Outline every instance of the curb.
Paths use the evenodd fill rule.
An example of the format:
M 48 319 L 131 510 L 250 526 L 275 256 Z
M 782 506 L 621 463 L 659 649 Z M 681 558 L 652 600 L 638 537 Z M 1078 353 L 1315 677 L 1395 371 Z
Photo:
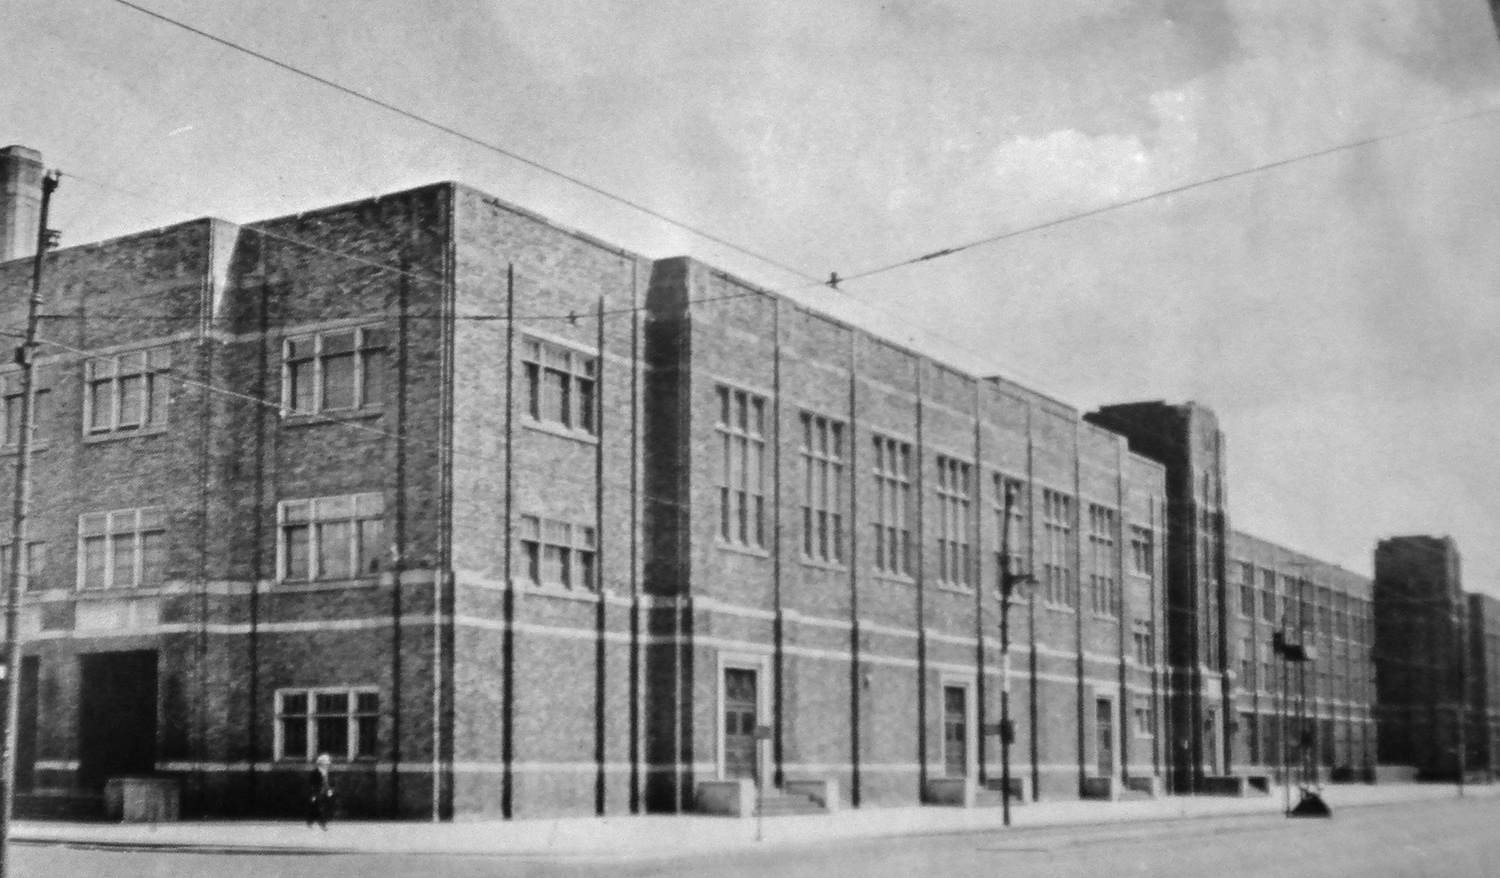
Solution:
M 416 846 L 394 850 L 347 844 L 230 844 L 141 839 L 97 839 L 37 836 L 20 833 L 11 836 L 10 842 L 33 847 L 63 847 L 83 850 L 259 856 L 339 856 L 372 855 L 475 857 L 515 859 L 569 859 L 652 860 L 746 850 L 852 844 L 872 840 L 898 838 L 934 838 L 995 833 L 1003 828 L 998 825 L 988 826 L 928 827 L 903 831 L 898 827 L 870 833 L 855 833 L 824 838 L 811 837 L 776 839 L 760 842 L 736 838 L 727 843 L 697 847 L 627 851 L 586 851 L 549 848 L 477 850 L 458 850 Z M 1039 836 L 1065 834 L 1070 830 L 1092 832 L 1112 828 L 1119 831 L 1106 839 L 1065 839 L 1051 848 L 1087 845 L 1094 841 L 1129 840 L 1131 827 L 1218 820 L 1286 818 L 1279 804 L 1265 809 L 1177 813 L 1146 814 L 1122 820 L 1092 820 L 1012 826 L 1005 830 L 1006 836 L 1035 839 Z M 1405 798 L 1337 804 L 1334 810 L 1379 808 L 1420 803 L 1457 802 L 1489 799 L 1495 796 L 1474 796 L 1461 798 L 1455 795 Z

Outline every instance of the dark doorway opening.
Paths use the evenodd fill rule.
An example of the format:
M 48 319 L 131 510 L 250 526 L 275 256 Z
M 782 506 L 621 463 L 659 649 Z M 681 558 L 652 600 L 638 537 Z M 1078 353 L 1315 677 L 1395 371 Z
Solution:
M 111 777 L 150 775 L 155 769 L 157 727 L 157 654 L 154 650 L 89 654 L 80 657 L 79 748 L 78 782 L 85 789 L 99 791 Z
M 35 656 L 22 657 L 21 665 L 16 750 L 16 788 L 18 792 L 31 792 L 34 788 L 39 705 L 38 697 L 39 685 L 39 658 Z

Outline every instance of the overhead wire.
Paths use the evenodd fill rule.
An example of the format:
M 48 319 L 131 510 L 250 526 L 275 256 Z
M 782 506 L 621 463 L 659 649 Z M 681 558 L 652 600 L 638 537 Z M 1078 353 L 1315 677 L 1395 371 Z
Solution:
M 433 120 L 418 113 L 270 55 L 128 0 L 112 0 L 117 4 L 335 91 L 509 159 L 564 181 L 701 238 L 803 279 L 817 281 L 813 276 L 799 269 L 645 205 L 573 175 L 447 124 Z

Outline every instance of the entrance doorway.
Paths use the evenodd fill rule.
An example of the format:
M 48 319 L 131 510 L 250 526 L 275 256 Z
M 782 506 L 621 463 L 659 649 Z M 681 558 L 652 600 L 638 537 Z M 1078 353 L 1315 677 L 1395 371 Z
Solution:
M 1096 769 L 1099 777 L 1112 777 L 1114 773 L 1114 729 L 1112 704 L 1111 699 L 1096 699 Z
M 943 686 L 944 721 L 944 758 L 945 774 L 950 777 L 962 777 L 968 775 L 968 731 L 967 688 L 962 686 Z
M 743 668 L 724 668 L 724 737 L 723 744 L 725 778 L 746 778 L 758 781 L 758 744 L 755 733 L 758 722 L 758 688 L 757 671 Z
M 18 792 L 29 792 L 34 788 L 39 702 L 38 698 L 39 682 L 39 659 L 36 655 L 22 658 L 21 665 L 15 765 L 16 788 Z
M 157 654 L 154 650 L 87 654 L 80 657 L 79 742 L 79 783 L 84 789 L 100 791 L 110 777 L 151 775 L 155 768 L 157 727 Z
M 1219 738 L 1217 712 L 1209 709 L 1204 718 L 1203 748 L 1205 772 L 1210 775 L 1217 775 L 1219 771 Z

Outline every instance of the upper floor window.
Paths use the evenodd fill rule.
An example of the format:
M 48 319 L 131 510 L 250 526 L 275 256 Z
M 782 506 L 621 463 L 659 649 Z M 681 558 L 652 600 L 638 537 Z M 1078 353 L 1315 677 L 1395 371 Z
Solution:
M 26 551 L 22 559 L 22 568 L 19 572 L 22 590 L 42 590 L 45 586 L 45 577 L 47 573 L 47 543 L 40 541 L 28 541 Z M 9 576 L 13 541 L 0 547 L 0 583 Z
M 376 570 L 382 545 L 384 499 L 381 493 L 358 494 L 282 501 L 278 505 L 279 581 L 339 580 L 367 576 Z
M 161 346 L 150 349 L 88 359 L 85 364 L 84 422 L 87 432 L 93 434 L 144 429 L 166 425 L 170 392 L 171 351 L 169 347 Z
M 1251 618 L 1256 615 L 1257 599 L 1257 594 L 1255 582 L 1255 569 L 1253 565 L 1248 563 L 1240 563 L 1239 568 L 1240 575 L 1239 590 L 1239 612 L 1243 617 Z
M 159 586 L 163 582 L 166 563 L 166 516 L 162 507 L 146 507 L 85 514 L 79 517 L 78 581 L 79 588 L 93 589 Z
M 574 588 L 596 589 L 596 533 L 593 527 L 570 524 L 566 522 L 526 515 L 520 518 L 518 532 L 521 574 L 532 583 Z
M 374 688 L 279 689 L 276 700 L 276 756 L 280 759 L 313 761 L 320 754 L 326 753 L 337 762 L 376 758 L 380 699 Z
M 1052 489 L 1043 489 L 1042 542 L 1042 583 L 1045 600 L 1050 603 L 1073 607 L 1078 607 L 1077 582 L 1073 575 L 1073 566 L 1071 562 L 1071 543 L 1073 498 Z
M 283 396 L 283 414 L 295 415 L 354 410 L 381 405 L 383 390 L 383 361 L 386 334 L 376 326 L 319 332 L 287 338 L 284 343 Z
M 1276 622 L 1276 574 L 1272 570 L 1260 569 L 1261 591 L 1261 618 L 1267 622 Z
M 876 506 L 873 525 L 876 568 L 884 572 L 906 576 L 912 573 L 910 520 L 912 515 L 911 445 L 888 437 L 875 436 L 873 464 Z
M 938 578 L 940 582 L 966 586 L 973 584 L 973 569 L 971 553 L 971 465 L 939 454 L 936 459 L 937 473 L 937 527 Z
M 993 478 L 994 502 L 994 511 L 1001 530 L 998 538 L 1000 542 L 995 554 L 997 583 L 1007 570 L 1005 555 L 1009 555 L 1009 573 L 1021 573 L 1026 570 L 1025 487 L 1022 481 L 996 473 Z
M 1096 613 L 1114 616 L 1119 613 L 1121 598 L 1120 582 L 1117 573 L 1118 562 L 1115 548 L 1116 542 L 1117 513 L 1112 509 L 1099 504 L 1090 503 L 1089 509 L 1090 594 L 1091 598 L 1091 609 Z
M 719 452 L 718 484 L 720 492 L 720 508 L 719 537 L 727 542 L 760 548 L 766 546 L 764 481 L 765 431 L 766 399 L 746 391 L 718 386 L 719 413 L 716 428 L 720 445 Z
M 1155 561 L 1154 532 L 1149 528 L 1136 525 L 1132 525 L 1131 532 L 1131 559 L 1132 571 L 1136 574 L 1148 577 L 1154 575 Z
M 1155 663 L 1154 650 L 1153 626 L 1151 620 L 1141 619 L 1135 619 L 1132 633 L 1136 663 L 1143 665 L 1151 665 Z
M 577 430 L 593 435 L 597 433 L 595 405 L 597 357 L 533 338 L 523 340 L 522 356 L 527 388 L 527 415 L 533 420 Z
M 8 448 L 18 447 L 24 399 L 21 389 L 21 373 L 10 373 L 0 380 L 0 392 L 3 396 L 3 409 L 0 414 L 4 419 L 3 434 L 4 446 Z M 35 368 L 33 378 L 33 392 L 34 404 L 32 422 L 33 436 L 37 436 L 37 427 L 51 417 L 50 393 L 43 380 L 45 372 L 42 368 Z
M 821 561 L 842 562 L 844 558 L 842 535 L 843 486 L 844 474 L 844 424 L 828 418 L 803 412 L 801 419 L 803 432 L 800 453 L 803 466 L 803 556 Z

